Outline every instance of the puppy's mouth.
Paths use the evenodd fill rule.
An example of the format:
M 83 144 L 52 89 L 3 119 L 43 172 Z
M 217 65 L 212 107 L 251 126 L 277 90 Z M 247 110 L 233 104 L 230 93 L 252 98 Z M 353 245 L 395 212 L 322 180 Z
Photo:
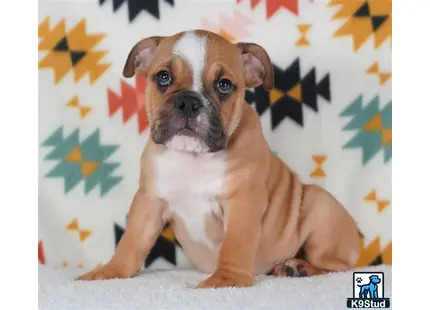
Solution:
M 177 133 L 171 136 L 171 137 L 165 144 L 167 147 L 178 151 L 183 151 L 195 153 L 205 153 L 209 151 L 208 147 L 203 140 L 195 131 L 188 127 L 183 127 L 185 128 L 180 129 Z
M 176 134 L 177 135 L 186 137 L 195 138 L 199 138 L 196 132 L 187 125 L 187 126 L 179 130 Z

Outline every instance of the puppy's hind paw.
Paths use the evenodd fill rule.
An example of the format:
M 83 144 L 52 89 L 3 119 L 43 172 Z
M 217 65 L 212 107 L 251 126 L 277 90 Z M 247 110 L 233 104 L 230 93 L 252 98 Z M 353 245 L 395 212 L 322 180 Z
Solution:
M 270 275 L 278 277 L 304 277 L 323 274 L 329 273 L 325 270 L 322 270 L 314 267 L 309 263 L 303 260 L 299 259 L 289 259 L 282 262 L 277 263 L 269 274 Z

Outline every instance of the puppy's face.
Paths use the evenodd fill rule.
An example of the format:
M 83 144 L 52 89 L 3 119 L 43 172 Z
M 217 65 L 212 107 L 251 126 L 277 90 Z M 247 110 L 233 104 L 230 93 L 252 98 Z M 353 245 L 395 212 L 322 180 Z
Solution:
M 226 148 L 230 137 L 238 125 L 242 116 L 245 89 L 263 84 L 266 89 L 273 88 L 273 70 L 268 56 L 262 47 L 255 44 L 241 43 L 233 44 L 216 34 L 206 31 L 199 30 L 180 33 L 170 37 L 153 37 L 140 41 L 130 52 L 123 73 L 125 77 L 131 77 L 136 73 L 147 77 L 146 102 L 151 129 L 151 138 L 155 143 L 180 150 L 199 153 L 206 152 L 216 152 Z

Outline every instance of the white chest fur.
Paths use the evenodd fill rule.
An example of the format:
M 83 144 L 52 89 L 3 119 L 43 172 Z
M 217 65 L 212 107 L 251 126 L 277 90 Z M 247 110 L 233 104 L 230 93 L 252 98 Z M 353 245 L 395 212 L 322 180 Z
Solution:
M 212 212 L 216 214 L 219 212 L 219 205 L 215 198 L 219 194 L 221 193 L 224 173 L 226 167 L 225 154 L 221 153 L 217 153 L 211 157 L 205 156 L 195 155 L 191 153 L 170 149 L 154 159 L 154 164 L 157 190 L 160 197 L 167 201 L 168 205 L 169 211 L 179 216 L 184 223 L 191 239 L 196 242 L 201 242 L 212 248 L 212 243 L 208 240 L 205 228 L 206 216 Z

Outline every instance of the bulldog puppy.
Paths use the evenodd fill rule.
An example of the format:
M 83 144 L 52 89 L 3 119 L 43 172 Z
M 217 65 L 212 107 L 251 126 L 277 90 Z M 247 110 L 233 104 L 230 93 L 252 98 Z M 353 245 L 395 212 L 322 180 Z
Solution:
M 251 43 L 233 43 L 214 33 L 198 30 L 179 33 L 168 37 L 150 37 L 139 42 L 131 49 L 122 74 L 129 78 L 136 74 L 146 77 L 146 105 L 150 127 L 141 160 L 140 185 L 131 205 L 125 232 L 111 260 L 106 264 L 81 276 L 80 280 L 131 278 L 140 268 L 165 224 L 169 222 L 187 257 L 201 272 L 210 273 L 210 277 L 198 284 L 197 288 L 220 287 L 252 287 L 255 275 L 286 270 L 289 274 L 310 275 L 302 271 L 309 266 L 312 274 L 346 270 L 354 266 L 359 256 L 359 234 L 354 220 L 343 207 L 330 193 L 315 185 L 305 185 L 271 150 L 263 135 L 259 116 L 244 100 L 245 89 L 261 85 L 268 90 L 272 89 L 274 81 L 273 69 L 268 54 L 261 46 Z M 294 260 L 300 250 L 302 261 Z

